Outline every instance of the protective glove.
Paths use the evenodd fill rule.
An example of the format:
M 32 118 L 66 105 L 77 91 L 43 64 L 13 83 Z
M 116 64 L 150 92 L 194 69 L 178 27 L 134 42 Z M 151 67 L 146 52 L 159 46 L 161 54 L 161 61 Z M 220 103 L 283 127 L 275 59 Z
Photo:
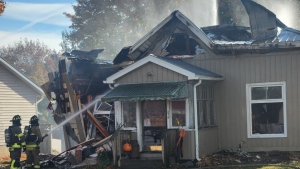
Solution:
M 21 147 L 23 148 L 23 152 L 26 152 L 26 147 L 24 146 L 25 147 Z
M 39 145 L 41 141 L 37 140 L 34 142 L 38 145 Z

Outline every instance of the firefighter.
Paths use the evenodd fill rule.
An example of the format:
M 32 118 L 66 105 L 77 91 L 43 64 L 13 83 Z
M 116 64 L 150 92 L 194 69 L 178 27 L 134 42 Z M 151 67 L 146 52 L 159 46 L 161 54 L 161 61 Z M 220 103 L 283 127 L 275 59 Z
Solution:
M 38 122 L 39 120 L 37 116 L 35 115 L 33 116 L 32 116 L 30 120 L 30 124 L 28 132 L 26 138 L 26 153 L 27 157 L 26 164 L 26 168 L 32 168 L 32 164 L 33 166 L 33 168 L 40 168 L 39 157 L 40 149 L 39 145 L 43 140 L 39 127 L 39 123 Z
M 25 138 L 22 132 L 21 127 L 21 117 L 18 115 L 16 115 L 12 118 L 11 123 L 12 121 L 12 126 L 10 126 L 10 140 L 9 149 L 11 161 L 10 168 L 13 169 L 21 169 L 20 159 L 21 155 L 21 150 L 22 146 L 24 149 L 26 144 L 25 142 Z

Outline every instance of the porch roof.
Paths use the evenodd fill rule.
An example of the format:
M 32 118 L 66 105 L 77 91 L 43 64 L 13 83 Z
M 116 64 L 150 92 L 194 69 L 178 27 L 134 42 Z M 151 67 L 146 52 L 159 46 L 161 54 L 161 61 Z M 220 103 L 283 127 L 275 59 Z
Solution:
M 126 101 L 147 100 L 156 100 L 175 99 L 186 98 L 188 93 L 187 90 L 187 83 L 185 82 L 163 82 L 159 83 L 150 83 L 128 84 L 122 84 L 116 87 L 104 96 L 101 100 L 106 102 L 113 101 Z

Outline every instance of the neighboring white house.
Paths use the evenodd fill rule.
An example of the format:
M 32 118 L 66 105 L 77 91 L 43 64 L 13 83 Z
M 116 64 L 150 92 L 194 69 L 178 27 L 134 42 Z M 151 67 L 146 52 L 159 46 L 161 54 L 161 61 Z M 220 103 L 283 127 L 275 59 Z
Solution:
M 37 114 L 37 104 L 41 99 L 44 94 L 43 90 L 36 84 L 34 83 L 16 69 L 2 58 L 0 56 L 0 152 L 0 156 L 5 155 L 9 153 L 5 143 L 4 130 L 12 124 L 10 121 L 14 115 L 20 115 L 22 120 L 22 131 L 24 126 L 29 124 L 30 117 Z

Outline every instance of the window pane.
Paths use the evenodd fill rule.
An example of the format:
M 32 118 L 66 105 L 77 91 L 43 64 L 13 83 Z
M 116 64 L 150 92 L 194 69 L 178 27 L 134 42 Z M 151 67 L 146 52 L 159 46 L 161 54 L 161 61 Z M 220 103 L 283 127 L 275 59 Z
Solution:
M 215 120 L 214 107 L 214 101 L 210 101 L 209 105 L 210 103 L 210 125 L 215 125 Z
M 136 127 L 136 102 L 123 102 L 123 119 L 124 127 Z
M 164 101 L 144 101 L 143 104 L 143 110 L 144 126 L 166 126 L 166 106 L 166 102 Z
M 252 100 L 256 100 L 271 99 L 281 99 L 282 97 L 282 87 L 280 86 L 275 86 L 271 87 L 253 87 L 251 91 Z
M 186 126 L 186 116 L 185 101 L 172 101 L 172 126 Z
M 253 87 L 251 90 L 251 99 L 254 100 L 260 100 L 267 99 L 267 93 L 266 95 L 268 88 L 266 87 Z
M 203 110 L 202 108 L 203 112 L 203 126 L 207 126 L 208 124 L 208 117 L 207 116 L 208 112 L 208 108 L 207 105 L 208 107 L 207 102 L 209 101 L 202 101 Z
M 282 97 L 282 93 L 281 86 L 276 86 L 272 87 L 268 87 L 267 94 L 267 99 L 281 99 Z
M 253 103 L 251 107 L 252 109 L 252 134 L 277 134 L 284 133 L 283 107 L 283 103 L 281 102 L 279 103 Z

